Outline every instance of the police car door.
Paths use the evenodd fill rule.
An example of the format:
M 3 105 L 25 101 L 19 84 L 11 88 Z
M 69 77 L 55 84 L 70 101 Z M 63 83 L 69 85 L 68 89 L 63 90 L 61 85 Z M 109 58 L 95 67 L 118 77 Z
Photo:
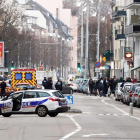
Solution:
M 22 107 L 22 112 L 34 112 L 36 107 L 38 103 L 38 99 L 37 94 L 35 91 L 26 91 L 24 94 L 23 98 Z
M 7 113 L 12 112 L 13 106 L 13 102 L 12 95 L 10 95 L 7 99 L 3 100 L 3 104 L 2 113 Z

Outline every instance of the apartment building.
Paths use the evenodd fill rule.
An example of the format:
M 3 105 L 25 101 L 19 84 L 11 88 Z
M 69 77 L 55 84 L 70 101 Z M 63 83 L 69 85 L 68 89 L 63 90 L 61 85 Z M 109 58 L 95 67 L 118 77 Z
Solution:
M 133 59 L 132 63 L 131 67 L 132 66 L 129 71 L 128 70 L 130 76 L 133 78 L 135 74 L 136 76 L 137 74 L 137 78 L 140 79 L 140 0 L 125 0 L 126 7 L 127 13 L 127 18 L 126 23 L 125 32 L 127 39 L 127 46 L 131 46 L 133 50 Z

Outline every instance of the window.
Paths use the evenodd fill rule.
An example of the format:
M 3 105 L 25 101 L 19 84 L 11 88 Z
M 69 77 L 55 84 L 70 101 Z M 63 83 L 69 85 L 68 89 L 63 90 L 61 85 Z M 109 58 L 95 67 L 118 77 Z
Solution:
M 25 95 L 24 93 L 24 98 L 37 98 L 37 96 L 36 92 L 32 91 L 26 91 Z
M 22 74 L 20 73 L 16 73 L 15 76 L 15 80 L 22 80 Z
M 57 92 L 53 92 L 53 95 L 60 98 L 64 98 L 65 97 L 61 94 L 63 93 Z
M 38 92 L 39 97 L 49 97 L 51 95 L 46 92 Z
M 32 80 L 32 73 L 26 73 L 25 75 L 25 79 L 28 80 Z

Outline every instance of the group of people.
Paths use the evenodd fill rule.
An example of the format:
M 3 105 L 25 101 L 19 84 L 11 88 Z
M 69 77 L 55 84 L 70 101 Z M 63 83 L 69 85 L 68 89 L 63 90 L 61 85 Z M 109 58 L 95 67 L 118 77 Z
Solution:
M 45 90 L 46 89 L 53 89 L 54 88 L 53 85 L 52 77 L 49 77 L 48 80 L 45 76 L 43 82 L 42 80 L 42 84 Z M 62 83 L 61 79 L 58 79 L 55 85 L 55 89 L 58 90 L 62 91 Z
M 117 84 L 117 83 L 121 82 L 123 84 L 121 85 L 123 88 L 124 83 L 127 82 L 131 82 L 136 83 L 137 81 L 137 79 L 136 74 L 134 78 L 135 79 L 132 79 L 128 77 L 127 77 L 125 81 L 121 76 L 120 79 L 117 79 L 115 75 L 113 78 L 106 77 L 104 78 L 100 77 L 102 78 L 98 78 L 98 80 L 94 80 L 94 82 L 91 77 L 89 80 L 89 85 L 90 95 L 94 94 L 95 96 L 99 95 L 101 96 L 105 96 L 106 98 L 107 93 L 109 97 L 112 93 L 113 94 L 115 95 L 115 91 Z M 108 89 L 110 89 L 110 91 L 108 94 Z

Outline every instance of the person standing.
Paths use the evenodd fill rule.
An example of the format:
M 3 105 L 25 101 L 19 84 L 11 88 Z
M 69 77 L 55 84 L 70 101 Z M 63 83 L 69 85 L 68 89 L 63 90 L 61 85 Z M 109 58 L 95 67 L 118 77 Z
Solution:
M 61 79 L 59 79 L 59 80 L 61 84 L 60 92 L 61 91 L 63 90 L 62 86 L 63 84 Z
M 108 89 L 108 86 L 106 82 L 106 79 L 104 79 L 103 82 L 104 88 L 103 95 L 106 97 Z
M 47 90 L 47 80 L 45 76 L 43 82 L 42 80 L 42 84 L 45 90 L 46 88 Z
M 94 83 L 91 77 L 89 80 L 89 84 L 90 96 L 94 93 L 93 92 Z
M 60 80 L 59 78 L 55 85 L 56 90 L 61 90 L 62 89 L 62 85 Z
M 1 87 L 1 99 L 5 94 L 6 84 L 4 80 L 4 78 L 1 84 L 0 83 Z
M 52 79 L 51 77 L 50 77 L 47 82 L 47 89 L 52 89 L 53 84 Z

